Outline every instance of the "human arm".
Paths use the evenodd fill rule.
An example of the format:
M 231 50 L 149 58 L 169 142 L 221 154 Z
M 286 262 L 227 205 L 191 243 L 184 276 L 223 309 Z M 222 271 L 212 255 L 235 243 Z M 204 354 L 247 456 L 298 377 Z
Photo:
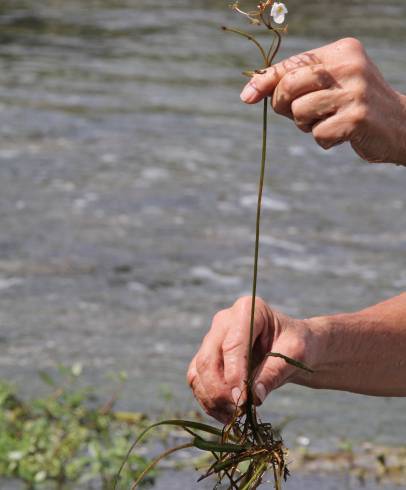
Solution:
M 300 54 L 278 63 L 261 74 L 256 74 L 243 90 L 241 97 L 244 102 L 251 104 L 256 103 L 266 96 L 272 96 L 272 104 L 276 112 L 294 120 L 299 129 L 312 134 L 317 143 L 326 150 L 347 140 L 362 159 L 372 162 L 382 162 L 406 165 L 406 96 L 396 91 L 387 83 L 358 40 L 351 38 L 347 38 L 317 49 Z
M 260 404 L 271 391 L 289 382 L 315 388 L 333 389 L 378 396 L 406 396 L 406 292 L 399 296 L 355 313 L 323 316 L 302 320 L 291 318 L 271 308 L 262 300 L 258 298 L 255 319 L 255 339 L 254 358 L 258 366 L 254 386 L 256 404 Z M 196 397 L 206 412 L 224 422 L 230 419 L 236 404 L 243 404 L 245 400 L 247 353 L 248 349 L 250 298 L 241 298 L 229 309 L 222 311 L 215 316 L 211 328 L 189 368 L 188 381 Z M 315 372 L 310 374 L 287 363 L 282 359 L 265 356 L 271 351 L 286 355 L 311 367 Z
M 297 372 L 293 382 L 315 388 L 342 390 L 368 395 L 379 396 L 402 397 L 406 396 L 406 292 L 398 296 L 355 313 L 340 314 L 313 318 L 308 321 L 318 354 L 314 360 L 315 375 L 305 378 Z

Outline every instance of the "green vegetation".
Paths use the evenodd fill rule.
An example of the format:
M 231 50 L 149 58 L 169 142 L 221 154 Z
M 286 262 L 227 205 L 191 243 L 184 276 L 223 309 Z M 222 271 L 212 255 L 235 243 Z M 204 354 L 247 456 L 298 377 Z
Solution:
M 10 384 L 0 380 L 0 488 L 7 488 L 2 478 L 10 478 L 20 481 L 28 490 L 68 490 L 82 488 L 109 490 L 114 489 L 115 480 L 122 465 L 118 488 L 122 490 L 134 487 L 134 483 L 146 485 L 152 484 L 157 474 L 149 471 L 151 455 L 157 450 L 178 439 L 182 443 L 174 449 L 184 449 L 193 445 L 201 450 L 192 453 L 182 462 L 176 459 L 172 468 L 181 469 L 184 465 L 198 467 L 204 477 L 211 464 L 210 452 L 233 451 L 240 459 L 247 447 L 236 448 L 237 441 L 223 444 L 205 440 L 198 436 L 190 442 L 182 435 L 182 429 L 187 429 L 190 434 L 200 432 L 220 437 L 221 430 L 205 425 L 197 414 L 191 414 L 192 422 L 173 420 L 165 421 L 173 428 L 169 430 L 159 423 L 153 424 L 148 417 L 140 413 L 115 411 L 114 407 L 125 379 L 124 373 L 118 376 L 119 387 L 115 387 L 113 396 L 107 402 L 100 405 L 92 389 L 83 387 L 80 364 L 70 368 L 60 367 L 58 376 L 54 379 L 46 373 L 40 373 L 42 379 L 48 386 L 47 393 L 35 400 L 23 401 Z M 340 473 L 349 474 L 364 482 L 369 479 L 406 485 L 406 448 L 382 448 L 369 443 L 355 447 L 348 441 L 334 451 L 319 453 L 303 448 L 289 450 L 289 459 L 294 470 L 320 474 Z M 126 459 L 136 436 L 146 442 Z M 147 429 L 154 427 L 156 431 L 154 439 L 147 438 Z M 170 449 L 164 452 L 165 457 L 172 453 Z M 152 462 L 159 462 L 159 457 Z
M 56 380 L 46 373 L 41 373 L 42 380 L 49 385 L 49 394 L 42 398 L 25 402 L 18 397 L 14 388 L 5 382 L 0 381 L 0 478 L 13 478 L 24 482 L 27 489 L 51 488 L 55 489 L 76 488 L 81 484 L 91 481 L 97 482 L 97 487 L 104 490 L 111 489 L 114 478 L 127 453 L 136 433 L 147 425 L 146 417 L 136 413 L 113 412 L 113 407 L 118 395 L 118 389 L 110 400 L 101 406 L 96 406 L 95 399 L 91 389 L 81 387 L 78 381 L 81 371 L 80 365 L 76 364 L 70 369 L 62 367 Z M 146 457 L 134 454 L 129 457 L 128 463 L 122 473 L 123 488 L 128 488 L 131 482 L 139 476 L 146 466 Z M 153 473 L 144 481 L 147 485 L 154 477 Z M 122 374 L 120 384 L 125 379 Z

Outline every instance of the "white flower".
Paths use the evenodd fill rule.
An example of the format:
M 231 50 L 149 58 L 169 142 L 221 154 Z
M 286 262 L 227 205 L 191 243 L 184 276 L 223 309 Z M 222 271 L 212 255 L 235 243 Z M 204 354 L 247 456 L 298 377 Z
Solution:
M 276 24 L 280 24 L 284 23 L 286 14 L 288 13 L 288 10 L 285 4 L 281 2 L 275 2 L 272 7 L 271 12 L 271 16 Z

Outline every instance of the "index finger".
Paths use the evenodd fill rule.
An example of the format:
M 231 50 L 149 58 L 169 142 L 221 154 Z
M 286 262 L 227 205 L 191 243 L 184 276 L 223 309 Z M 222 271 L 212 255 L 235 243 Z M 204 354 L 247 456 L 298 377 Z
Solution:
M 253 104 L 258 102 L 267 96 L 271 96 L 279 83 L 286 74 L 293 71 L 306 66 L 319 65 L 321 64 L 321 60 L 317 53 L 320 49 L 299 54 L 291 57 L 276 64 L 260 73 L 255 74 L 243 90 L 240 97 L 243 102 Z
M 245 102 L 251 104 L 258 102 L 266 96 L 271 96 L 276 87 L 283 77 L 289 72 L 296 69 L 319 64 L 336 64 L 342 62 L 348 62 L 348 59 L 355 53 L 365 52 L 362 45 L 356 38 L 345 38 L 332 43 L 291 57 L 276 64 L 265 70 L 263 74 L 256 74 L 246 86 L 241 95 L 241 99 Z

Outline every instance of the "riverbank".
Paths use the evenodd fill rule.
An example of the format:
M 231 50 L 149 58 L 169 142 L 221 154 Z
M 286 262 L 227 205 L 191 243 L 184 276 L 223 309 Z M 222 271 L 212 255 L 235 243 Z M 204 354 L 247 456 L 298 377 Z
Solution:
M 111 389 L 112 395 L 106 400 L 102 400 L 93 389 L 83 386 L 81 379 L 81 366 L 77 364 L 69 368 L 60 366 L 60 377 L 51 377 L 48 373 L 40 372 L 43 382 L 49 387 L 46 395 L 35 399 L 23 400 L 12 386 L 0 380 L 0 488 L 7 490 L 46 488 L 110 490 L 121 465 L 125 461 L 129 447 L 143 430 L 155 422 L 148 414 L 115 410 L 116 403 L 123 389 L 126 376 L 122 373 L 116 377 Z M 297 438 L 297 445 L 288 451 L 286 459 L 293 477 L 286 484 L 286 490 L 312 489 L 357 488 L 368 483 L 368 488 L 393 488 L 406 485 L 406 448 L 378 446 L 370 443 L 356 444 L 349 441 L 330 451 L 317 451 L 309 447 L 309 440 L 305 437 Z M 186 488 L 212 489 L 213 482 L 209 480 L 197 486 L 197 480 L 210 463 L 207 454 L 194 448 L 185 450 L 175 457 L 162 462 L 159 470 L 148 475 L 145 481 L 157 489 L 179 488 L 184 480 Z M 190 435 L 181 429 L 164 426 L 153 430 L 131 454 L 123 470 L 120 489 L 128 488 L 155 455 L 170 447 L 189 442 Z M 202 416 L 194 411 L 184 414 L 166 412 L 159 420 L 178 418 L 202 422 Z
M 330 476 L 312 475 L 300 472 L 293 475 L 284 486 L 284 490 L 397 490 L 400 488 L 392 484 L 378 484 L 370 480 L 366 487 L 354 478 L 349 478 L 345 476 L 329 475 Z M 196 479 L 194 474 L 189 472 L 167 472 L 159 479 L 154 487 L 154 490 L 179 490 L 179 488 L 184 488 L 190 490 L 212 490 L 214 486 L 199 484 L 195 483 Z M 6 489 L 9 490 L 18 490 L 16 489 Z
M 285 485 L 285 490 L 341 490 L 345 489 L 352 490 L 364 488 L 370 490 L 379 489 L 386 490 L 406 487 L 406 448 L 392 447 L 376 447 L 366 444 L 343 447 L 331 452 L 319 452 L 311 451 L 299 446 L 289 450 L 287 459 L 291 475 Z M 175 464 L 177 471 L 168 470 L 171 464 L 166 463 L 167 470 L 160 473 L 153 488 L 157 490 L 187 488 L 204 490 L 213 488 L 212 482 L 197 484 L 197 480 L 200 473 L 190 471 L 190 459 L 183 465 Z

